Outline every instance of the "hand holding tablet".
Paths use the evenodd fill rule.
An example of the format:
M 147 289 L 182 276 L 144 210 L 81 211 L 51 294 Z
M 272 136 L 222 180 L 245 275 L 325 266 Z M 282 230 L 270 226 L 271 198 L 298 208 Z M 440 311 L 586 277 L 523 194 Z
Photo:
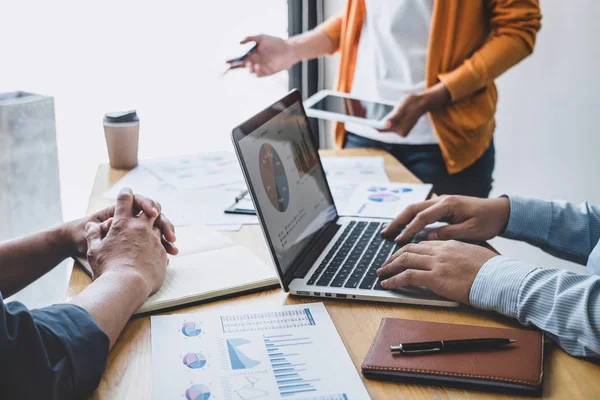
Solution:
M 307 115 L 311 117 L 342 122 L 357 123 L 370 126 L 376 129 L 383 129 L 386 122 L 393 112 L 395 104 L 390 102 L 380 101 L 374 101 L 358 98 L 350 94 L 346 93 L 323 90 L 315 94 L 304 102 Z

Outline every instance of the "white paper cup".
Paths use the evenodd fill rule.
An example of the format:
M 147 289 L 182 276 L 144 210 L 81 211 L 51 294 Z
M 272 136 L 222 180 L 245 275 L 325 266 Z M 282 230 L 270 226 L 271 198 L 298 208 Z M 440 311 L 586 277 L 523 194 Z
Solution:
M 129 111 L 127 112 L 122 112 L 106 113 L 104 120 L 104 129 L 110 163 L 111 168 L 128 170 L 134 168 L 138 165 L 138 154 L 139 128 L 140 122 L 138 117 L 136 111 Z

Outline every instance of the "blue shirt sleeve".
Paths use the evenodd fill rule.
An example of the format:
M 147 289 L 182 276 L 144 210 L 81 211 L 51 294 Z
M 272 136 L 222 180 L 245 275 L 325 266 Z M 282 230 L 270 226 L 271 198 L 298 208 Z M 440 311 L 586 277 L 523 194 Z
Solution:
M 99 383 L 106 366 L 109 348 L 109 338 L 84 309 L 70 304 L 56 305 L 42 309 L 30 311 L 23 305 L 17 302 L 5 304 L 0 294 L 0 398 L 14 399 L 74 399 L 85 398 L 93 392 Z
M 492 310 L 516 319 L 524 325 L 534 325 L 544 331 L 566 351 L 573 356 L 600 358 L 600 276 L 577 274 L 562 270 L 542 268 L 502 256 L 496 256 L 484 264 L 477 275 L 471 288 L 469 300 L 473 307 L 488 310 Z
M 510 215 L 506 230 L 502 236 L 508 238 L 524 241 L 537 247 L 557 257 L 585 265 L 591 252 L 600 239 L 600 207 L 585 202 L 578 206 L 569 203 L 559 202 L 550 202 L 510 196 Z

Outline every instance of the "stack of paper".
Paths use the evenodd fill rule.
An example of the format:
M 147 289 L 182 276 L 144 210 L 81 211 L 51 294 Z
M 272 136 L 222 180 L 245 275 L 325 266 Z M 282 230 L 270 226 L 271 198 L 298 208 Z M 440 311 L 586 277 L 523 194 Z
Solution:
M 214 152 L 145 161 L 127 174 L 102 196 L 108 199 L 115 199 L 122 188 L 129 187 L 136 193 L 141 193 L 160 202 L 164 212 L 175 226 L 187 226 L 197 224 L 203 224 L 217 230 L 228 231 L 238 231 L 243 224 L 258 224 L 256 216 L 228 214 L 224 214 L 224 209 L 234 203 L 235 199 L 246 187 L 237 159 L 232 152 Z
M 160 201 L 164 212 L 176 226 L 187 226 L 197 224 L 203 224 L 217 230 L 226 231 L 238 231 L 242 225 L 259 223 L 255 215 L 225 214 L 225 209 L 234 203 L 236 198 L 246 187 L 237 159 L 232 152 L 213 152 L 151 160 L 144 162 L 126 175 L 104 194 L 104 198 L 115 199 L 122 187 L 130 187 L 136 192 Z M 424 201 L 431 190 L 431 185 L 391 184 L 385 170 L 384 157 L 358 157 L 322 157 L 322 163 L 340 215 L 387 218 L 393 218 L 407 206 L 415 202 Z M 245 204 L 252 209 L 252 203 Z
M 177 229 L 177 245 L 180 251 L 179 255 L 170 258 L 165 280 L 160 290 L 146 301 L 136 314 L 150 312 L 166 308 L 181 306 L 186 304 L 244 292 L 278 286 L 279 282 L 273 268 L 266 265 L 247 249 L 236 244 L 226 237 L 203 226 L 197 226 Z M 86 260 L 78 259 L 79 263 L 91 274 L 91 269 Z

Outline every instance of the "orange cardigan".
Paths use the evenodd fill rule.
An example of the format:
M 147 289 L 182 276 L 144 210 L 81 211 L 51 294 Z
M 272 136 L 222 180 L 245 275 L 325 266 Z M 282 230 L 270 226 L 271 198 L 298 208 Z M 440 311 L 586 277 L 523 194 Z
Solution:
M 442 153 L 448 170 L 451 174 L 459 172 L 475 162 L 489 146 L 495 126 L 494 117 L 497 99 L 497 91 L 493 80 L 532 53 L 537 32 L 541 26 L 541 15 L 538 0 L 436 0 L 434 4 L 426 69 L 426 86 L 431 87 L 441 80 L 452 95 L 452 103 L 444 108 L 430 113 L 432 123 L 439 140 Z M 350 93 L 355 67 L 359 40 L 366 12 L 364 0 L 348 0 L 345 10 L 339 15 L 331 18 L 318 27 L 333 40 L 335 51 L 341 51 L 337 90 Z M 344 141 L 345 131 L 342 124 L 336 124 L 335 131 L 336 145 L 342 147 Z

